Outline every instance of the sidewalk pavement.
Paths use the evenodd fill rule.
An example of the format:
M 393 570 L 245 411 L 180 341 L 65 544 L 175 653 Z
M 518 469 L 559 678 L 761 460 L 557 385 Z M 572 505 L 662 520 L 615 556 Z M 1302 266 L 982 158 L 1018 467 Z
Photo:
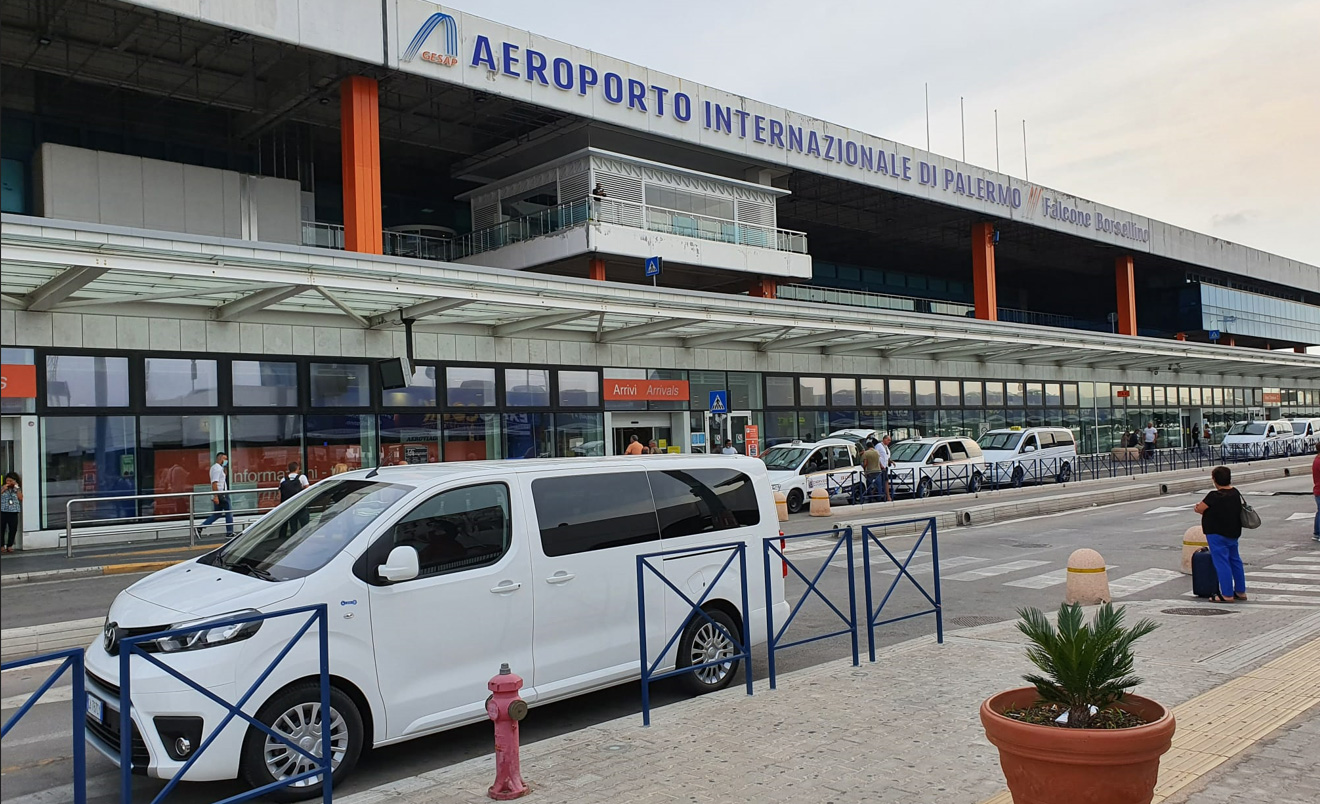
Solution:
M 1019 677 L 1030 669 L 1013 621 L 947 632 L 943 646 L 926 636 L 879 651 L 876 663 L 838 660 L 781 676 L 774 692 L 762 681 L 750 698 L 741 686 L 653 710 L 649 729 L 635 715 L 524 746 L 521 772 L 533 790 L 526 800 L 538 804 L 641 802 L 876 802 L 950 804 L 1008 801 L 995 749 L 986 742 L 978 717 L 979 702 L 997 691 L 1023 685 Z M 1314 761 L 1315 705 L 1320 702 L 1320 612 L 1306 608 L 1241 603 L 1224 616 L 1190 616 L 1169 610 L 1208 612 L 1208 606 L 1183 600 L 1128 603 L 1129 618 L 1152 617 L 1163 627 L 1139 645 L 1138 673 L 1147 680 L 1137 692 L 1175 707 L 1181 730 L 1162 771 L 1158 801 L 1196 804 L 1313 801 L 1320 782 Z M 342 804 L 478 804 L 493 778 L 493 757 L 486 756 L 341 798 Z M 1242 737 L 1232 748 L 1216 749 L 1218 731 Z M 1270 744 L 1259 743 L 1282 726 L 1285 730 Z M 846 639 L 838 639 L 840 654 L 846 654 Z

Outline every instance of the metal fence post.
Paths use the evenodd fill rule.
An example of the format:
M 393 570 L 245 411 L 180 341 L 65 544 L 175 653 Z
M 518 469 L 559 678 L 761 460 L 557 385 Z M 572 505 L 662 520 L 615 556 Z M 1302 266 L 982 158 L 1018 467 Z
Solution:
M 86 804 L 86 714 L 87 710 L 85 690 L 85 655 L 79 652 L 71 664 L 72 676 L 73 705 L 72 709 L 74 782 L 74 804 Z
M 932 517 L 929 526 L 931 534 L 931 550 L 933 573 L 934 603 L 937 632 L 937 644 L 943 644 L 943 623 L 941 589 L 939 571 L 939 557 L 937 527 L 937 519 Z
M 323 804 L 332 804 L 333 762 L 333 749 L 331 737 L 331 717 L 328 626 L 328 605 L 322 602 L 318 608 L 316 615 L 319 622 L 319 637 L 318 641 L 320 672 L 321 728 L 322 754 L 325 771 L 323 775 Z

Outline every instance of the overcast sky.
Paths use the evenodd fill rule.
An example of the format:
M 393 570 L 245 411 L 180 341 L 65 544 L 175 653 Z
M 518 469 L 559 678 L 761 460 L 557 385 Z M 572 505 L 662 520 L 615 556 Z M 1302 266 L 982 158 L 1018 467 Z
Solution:
M 999 109 L 999 158 L 1002 171 L 1023 176 L 1022 120 L 1026 118 L 1030 179 L 1038 184 L 1320 266 L 1320 0 L 1111 0 L 1107 2 L 947 0 L 896 3 L 877 0 L 673 0 L 645 3 L 616 0 L 470 0 L 461 9 L 669 73 L 914 146 L 926 147 L 923 85 L 929 81 L 931 150 L 961 158 L 959 96 L 965 97 L 967 161 L 993 169 L 996 164 L 994 110 Z

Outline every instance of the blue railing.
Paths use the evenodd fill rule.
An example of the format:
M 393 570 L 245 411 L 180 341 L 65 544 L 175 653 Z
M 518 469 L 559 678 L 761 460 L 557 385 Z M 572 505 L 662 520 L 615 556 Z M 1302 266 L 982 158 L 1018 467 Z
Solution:
M 74 648 L 5 663 L 0 668 L 4 671 L 46 662 L 62 660 L 59 665 L 27 699 L 14 715 L 4 722 L 0 732 L 0 739 L 8 735 L 13 726 L 27 714 L 66 671 L 71 671 L 72 693 L 72 732 L 73 790 L 74 804 L 86 804 L 86 754 L 85 723 L 87 703 L 85 688 L 84 651 L 80 648 Z
M 636 560 L 643 726 L 650 725 L 650 684 L 656 680 L 688 673 L 704 668 L 729 664 L 743 660 L 747 694 L 753 694 L 753 678 L 750 648 L 750 622 L 746 551 L 745 543 L 738 542 L 682 548 L 639 555 Z M 645 580 L 647 572 L 651 573 L 689 607 L 677 630 L 669 638 L 653 662 L 649 661 L 646 623 Z M 739 653 L 698 664 L 679 667 L 669 671 L 657 672 L 661 663 L 692 622 L 702 618 L 739 649 Z M 719 553 L 727 550 L 730 554 L 698 599 L 694 601 L 666 577 L 664 571 L 651 563 L 651 559 L 665 559 L 678 556 Z M 730 633 L 703 608 L 724 575 L 736 560 L 738 566 L 741 595 L 742 637 Z
M 868 644 L 870 661 L 875 662 L 875 629 L 881 626 L 917 617 L 933 614 L 936 622 L 937 643 L 943 644 L 943 617 L 940 586 L 938 542 L 936 518 L 930 517 L 904 520 L 862 527 L 863 561 L 865 568 L 865 596 L 867 612 Z M 932 608 L 883 620 L 880 617 L 898 585 L 905 577 L 930 604 Z M 892 527 L 925 522 L 921 535 L 901 562 L 876 534 Z M 871 572 L 871 543 L 880 549 L 898 571 L 878 606 L 873 607 Z M 927 590 L 911 573 L 909 566 L 928 536 L 930 538 L 933 578 L 931 590 Z
M 141 648 L 141 644 L 197 632 L 197 627 L 188 627 L 123 638 L 120 643 L 119 660 L 119 714 L 121 793 L 121 804 L 132 804 L 132 752 L 131 661 L 134 655 L 149 663 L 226 710 L 227 714 L 202 742 L 153 800 L 152 804 L 159 804 L 178 784 L 181 779 L 235 717 L 241 718 L 314 763 L 312 769 L 225 799 L 218 804 L 231 804 L 256 798 L 303 780 L 321 776 L 323 780 L 322 804 L 332 803 L 333 750 L 331 733 L 327 604 L 318 604 L 275 612 L 255 614 L 206 623 L 207 628 L 219 628 L 302 614 L 310 615 L 294 635 L 235 704 L 231 704 Z M 322 757 L 317 757 L 242 710 L 277 667 L 314 624 L 318 625 L 319 672 Z
M 854 567 L 853 531 L 851 527 L 832 530 L 763 539 L 764 577 L 766 595 L 768 672 L 770 688 L 776 689 L 776 651 L 846 634 L 850 635 L 854 667 L 859 664 Z M 842 629 L 785 643 L 783 637 L 811 595 L 818 597 L 845 625 Z M 781 560 L 786 575 L 789 570 L 806 583 L 806 589 L 777 631 L 773 615 L 774 605 L 771 578 L 771 553 Z M 831 537 L 835 542 L 811 578 L 802 572 L 798 565 L 786 552 L 786 541 L 819 537 Z M 845 547 L 848 582 L 848 602 L 846 614 L 820 589 L 820 581 L 837 556 L 841 547 Z

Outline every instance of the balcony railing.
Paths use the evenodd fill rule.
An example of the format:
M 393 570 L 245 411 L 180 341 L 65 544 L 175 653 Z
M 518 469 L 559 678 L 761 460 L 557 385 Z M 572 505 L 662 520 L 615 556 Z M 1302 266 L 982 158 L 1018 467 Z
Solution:
M 384 232 L 384 254 L 433 260 L 452 261 L 565 230 L 592 221 L 625 226 L 673 235 L 802 254 L 807 254 L 807 237 L 805 233 L 713 217 L 609 198 L 583 198 L 449 239 L 388 231 Z M 303 222 L 303 245 L 336 249 L 344 249 L 343 227 L 334 223 Z

